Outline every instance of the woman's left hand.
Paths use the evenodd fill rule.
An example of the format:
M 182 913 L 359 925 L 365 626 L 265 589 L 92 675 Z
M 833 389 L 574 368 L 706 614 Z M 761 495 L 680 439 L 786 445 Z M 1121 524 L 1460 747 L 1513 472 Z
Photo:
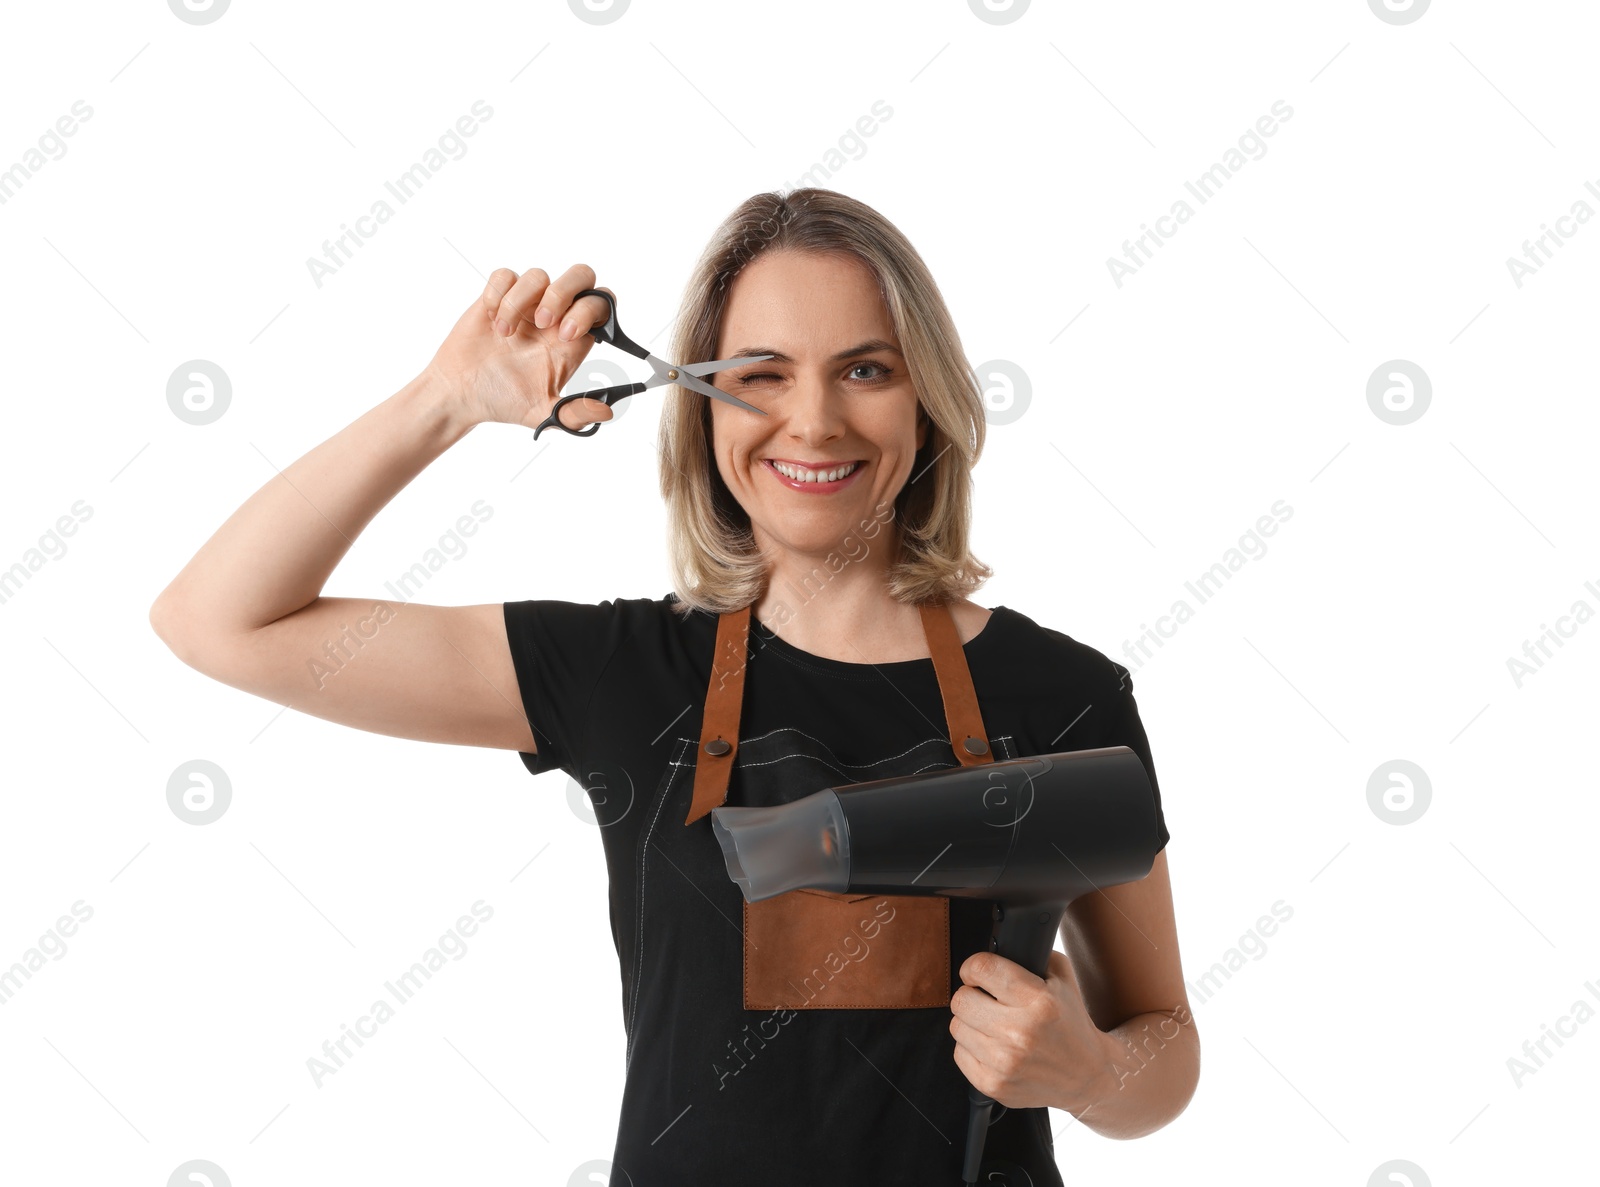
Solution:
M 954 1058 L 960 1070 L 975 1087 L 1008 1108 L 1053 1107 L 1079 1115 L 1104 1095 L 1117 1078 L 1106 1035 L 1088 1016 L 1070 960 L 1061 952 L 1052 950 L 1044 980 L 1020 965 L 987 950 L 972 954 L 959 967 L 963 986 L 952 995 L 950 1031 L 956 1043 Z

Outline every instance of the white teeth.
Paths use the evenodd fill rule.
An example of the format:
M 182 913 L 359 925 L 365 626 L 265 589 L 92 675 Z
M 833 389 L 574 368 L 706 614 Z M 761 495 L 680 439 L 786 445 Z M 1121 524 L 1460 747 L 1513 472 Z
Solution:
M 773 465 L 780 473 L 796 481 L 809 482 L 828 482 L 847 476 L 856 468 L 857 463 L 850 463 L 830 469 L 821 471 L 808 470 L 775 461 Z

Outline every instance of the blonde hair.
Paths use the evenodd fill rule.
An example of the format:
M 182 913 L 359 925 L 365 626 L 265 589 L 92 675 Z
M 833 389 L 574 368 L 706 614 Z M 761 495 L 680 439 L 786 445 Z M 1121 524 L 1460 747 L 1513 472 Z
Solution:
M 695 360 L 715 358 L 730 285 L 741 269 L 764 252 L 845 253 L 864 263 L 876 278 L 919 400 L 919 421 L 928 420 L 928 435 L 895 502 L 889 526 L 898 547 L 887 576 L 890 596 L 906 604 L 956 600 L 978 589 L 993 574 L 967 548 L 971 526 L 971 472 L 986 439 L 981 388 L 963 355 L 952 318 L 924 261 L 894 224 L 865 204 L 829 189 L 807 188 L 753 195 L 732 212 L 715 231 L 688 281 L 674 332 L 670 358 Z M 765 590 L 770 566 L 755 544 L 749 518 L 722 480 L 713 456 L 710 399 L 675 384 L 668 393 L 659 428 L 660 486 L 668 511 L 670 563 L 681 615 L 700 608 L 716 615 L 754 604 Z

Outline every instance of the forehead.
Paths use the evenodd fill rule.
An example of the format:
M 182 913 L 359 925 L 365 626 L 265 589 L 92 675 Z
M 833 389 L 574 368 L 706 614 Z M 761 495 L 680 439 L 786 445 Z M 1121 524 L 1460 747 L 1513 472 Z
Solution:
M 718 357 L 726 357 L 723 349 L 758 341 L 801 359 L 811 354 L 824 355 L 870 336 L 895 341 L 892 321 L 882 299 L 876 277 L 866 265 L 851 255 L 786 252 L 766 252 L 746 266 L 733 281 L 722 321 Z

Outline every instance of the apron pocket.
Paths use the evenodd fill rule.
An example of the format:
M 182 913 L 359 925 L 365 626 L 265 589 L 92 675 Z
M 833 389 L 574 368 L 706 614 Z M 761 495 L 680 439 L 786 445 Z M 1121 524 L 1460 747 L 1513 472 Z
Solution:
M 756 903 L 745 902 L 743 934 L 744 1008 L 748 1010 L 948 1007 L 950 995 L 949 900 L 941 896 L 899 896 L 848 894 L 800 888 Z

